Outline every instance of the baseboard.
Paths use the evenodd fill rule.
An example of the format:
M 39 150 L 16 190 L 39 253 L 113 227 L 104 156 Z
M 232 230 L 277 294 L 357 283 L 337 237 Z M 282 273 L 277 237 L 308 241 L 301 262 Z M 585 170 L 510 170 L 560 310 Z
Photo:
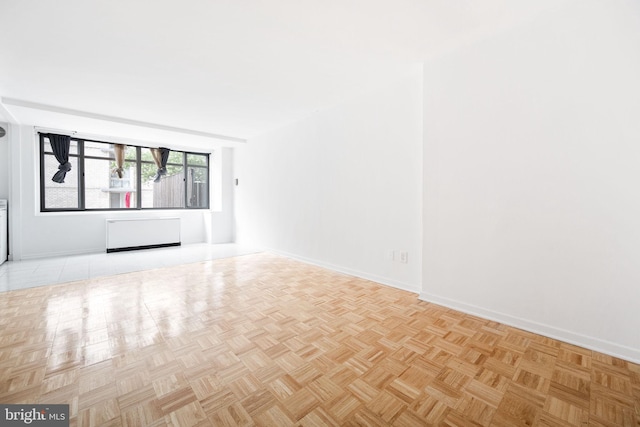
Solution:
M 419 286 L 416 286 L 392 279 L 364 272 L 333 264 L 318 260 L 305 257 L 271 248 L 263 248 L 263 250 L 274 253 L 309 264 L 364 279 L 395 288 L 414 293 L 419 293 Z
M 34 253 L 25 255 L 23 254 L 19 260 L 16 261 L 31 260 L 60 257 L 82 255 L 88 255 L 100 253 L 104 253 L 105 249 L 104 248 L 91 249 L 83 250 L 65 251 L 61 251 L 41 253 Z
M 514 327 L 599 352 L 623 359 L 635 363 L 640 363 L 640 350 L 618 344 L 608 341 L 584 335 L 548 325 L 487 309 L 455 300 L 422 292 L 418 299 L 453 309 L 490 320 L 495 321 Z
M 100 247 L 82 250 L 60 251 L 41 253 L 33 253 L 25 255 L 23 254 L 18 261 L 60 257 L 82 255 L 89 255 L 96 254 L 105 253 L 105 247 L 104 246 Z M 203 239 L 203 241 L 184 243 L 180 243 L 179 246 L 189 245 L 194 244 L 205 243 Z

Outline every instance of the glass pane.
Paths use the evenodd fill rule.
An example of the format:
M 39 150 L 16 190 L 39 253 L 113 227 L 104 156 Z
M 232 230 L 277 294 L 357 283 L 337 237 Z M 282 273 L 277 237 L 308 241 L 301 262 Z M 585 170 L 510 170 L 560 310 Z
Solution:
M 141 160 L 144 162 L 149 162 L 154 163 L 154 159 L 151 153 L 150 149 L 146 148 L 142 148 L 141 151 Z
M 137 158 L 137 151 L 135 146 L 126 146 L 125 151 L 125 159 L 127 160 L 131 160 L 135 161 Z
M 142 192 L 142 208 L 169 208 L 184 207 L 184 173 L 182 165 L 183 152 L 171 152 L 169 156 L 169 163 L 172 158 L 177 158 L 179 165 L 174 165 L 168 164 L 165 171 L 158 176 L 158 169 L 148 148 L 143 148 L 141 154 L 143 162 L 141 166 Z
M 169 164 L 173 164 L 176 166 L 183 166 L 183 157 L 184 153 L 179 151 L 170 151 L 167 162 Z M 141 161 L 146 162 L 153 163 L 155 166 L 155 161 L 153 157 L 149 148 L 141 148 Z M 151 175 L 155 174 L 155 172 Z
M 125 165 L 124 170 L 125 174 L 122 180 L 116 179 L 116 182 L 112 177 L 112 188 L 118 188 L 118 183 L 121 183 L 121 188 L 125 189 L 124 204 L 124 208 L 137 208 L 137 198 L 136 194 L 137 190 L 137 167 L 135 161 L 125 161 Z
M 187 154 L 187 163 L 188 165 L 201 166 L 206 166 L 207 164 L 207 155 L 197 154 Z
M 187 197 L 188 207 L 195 208 L 208 208 L 208 177 L 207 168 L 197 167 L 188 167 L 187 184 Z
M 85 159 L 85 207 L 88 209 L 115 209 L 136 208 L 136 171 L 135 162 L 130 162 L 126 161 L 123 167 L 123 175 L 121 179 L 116 172 L 116 166 L 115 161 L 104 159 Z
M 85 156 L 94 157 L 111 158 L 111 159 L 115 158 L 113 144 L 95 142 L 89 141 L 85 141 L 84 146 L 84 152 Z
M 78 142 L 75 140 L 71 140 L 70 143 L 70 154 L 77 154 L 78 152 Z M 44 148 L 45 152 L 53 153 L 51 146 L 49 139 L 46 136 L 44 139 Z
M 52 178 L 58 170 L 59 163 L 54 156 L 45 154 L 44 157 L 44 208 L 49 209 L 66 209 L 79 207 L 78 196 L 78 170 L 76 157 L 70 157 L 71 169 L 65 176 L 65 182 L 60 184 L 52 181 Z
M 184 153 L 182 152 L 174 151 L 170 151 L 170 153 L 168 159 L 168 163 L 174 163 L 182 165 L 183 163 L 183 157 Z

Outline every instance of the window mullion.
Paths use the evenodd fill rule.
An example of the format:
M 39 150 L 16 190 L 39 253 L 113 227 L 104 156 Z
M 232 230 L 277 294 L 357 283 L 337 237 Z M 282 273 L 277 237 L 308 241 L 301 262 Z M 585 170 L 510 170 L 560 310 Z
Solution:
M 45 180 L 44 176 L 45 170 L 44 138 L 43 134 L 39 134 L 40 138 L 40 207 L 41 211 L 47 208 L 45 204 Z
M 188 209 L 189 208 L 188 201 L 188 190 L 187 185 L 188 179 L 187 181 L 188 176 L 187 161 L 187 153 L 183 151 L 183 184 L 184 194 L 183 199 L 184 207 Z
M 137 192 L 136 190 L 137 209 L 140 210 L 142 209 L 142 170 L 141 147 L 137 146 L 136 149 L 136 184 Z
M 205 159 L 206 171 L 207 180 L 206 181 L 206 191 L 207 199 L 206 208 L 210 208 L 211 206 L 211 201 L 210 184 L 211 180 L 210 165 L 209 159 L 210 161 L 210 156 L 207 155 Z
M 84 140 L 77 140 L 78 152 L 78 190 L 78 206 L 80 210 L 86 210 L 85 201 L 85 180 L 84 147 Z

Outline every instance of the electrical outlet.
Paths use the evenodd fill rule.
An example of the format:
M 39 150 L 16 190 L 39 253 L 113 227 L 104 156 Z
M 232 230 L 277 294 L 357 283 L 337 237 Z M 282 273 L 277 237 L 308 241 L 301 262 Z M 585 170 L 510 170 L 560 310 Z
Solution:
M 402 263 L 408 263 L 408 252 L 406 251 L 400 251 L 399 254 L 399 261 Z
M 394 261 L 395 259 L 395 251 L 391 250 L 389 250 L 385 252 L 385 259 L 389 260 L 390 261 Z

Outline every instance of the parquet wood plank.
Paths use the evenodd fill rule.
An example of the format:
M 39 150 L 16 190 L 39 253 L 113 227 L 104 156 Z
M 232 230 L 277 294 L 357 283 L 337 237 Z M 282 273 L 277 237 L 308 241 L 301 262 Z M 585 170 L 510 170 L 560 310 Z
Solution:
M 267 253 L 262 253 L 0 294 L 0 403 L 69 403 L 72 426 L 356 426 L 429 426 L 640 426 L 640 366 L 628 361 L 418 300 L 413 294 Z

